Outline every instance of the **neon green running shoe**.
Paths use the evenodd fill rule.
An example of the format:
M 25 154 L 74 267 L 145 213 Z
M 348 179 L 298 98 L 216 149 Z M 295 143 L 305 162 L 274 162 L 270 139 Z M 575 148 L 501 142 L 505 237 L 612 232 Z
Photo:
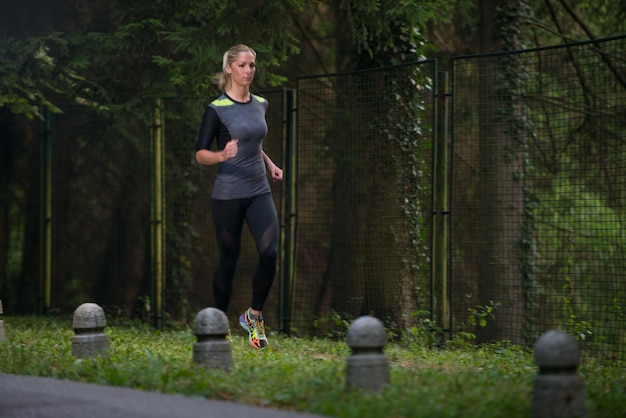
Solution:
M 269 343 L 265 334 L 264 325 L 264 321 L 262 316 L 256 316 L 250 313 L 250 308 L 239 317 L 240 324 L 249 334 L 249 341 L 252 346 L 256 348 L 263 348 L 269 346 Z

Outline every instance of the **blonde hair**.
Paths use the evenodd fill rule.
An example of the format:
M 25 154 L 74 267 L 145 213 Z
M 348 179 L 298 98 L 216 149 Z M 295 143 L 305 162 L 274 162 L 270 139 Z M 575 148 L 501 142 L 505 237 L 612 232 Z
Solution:
M 230 88 L 231 82 L 231 76 L 227 73 L 227 69 L 236 59 L 239 54 L 243 52 L 250 52 L 256 60 L 256 52 L 251 48 L 243 44 L 238 44 L 233 46 L 226 51 L 223 56 L 223 60 L 222 67 L 223 72 L 218 75 L 218 79 L 217 84 L 221 91 L 225 91 Z

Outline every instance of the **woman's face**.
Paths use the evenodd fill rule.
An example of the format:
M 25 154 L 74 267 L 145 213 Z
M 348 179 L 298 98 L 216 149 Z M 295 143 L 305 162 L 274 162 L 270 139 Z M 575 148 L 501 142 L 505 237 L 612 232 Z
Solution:
M 256 69 L 255 59 L 252 53 L 245 51 L 247 52 L 240 52 L 235 60 L 230 65 L 227 69 L 228 73 L 230 74 L 233 85 L 237 85 L 245 87 L 249 87 L 253 80 Z

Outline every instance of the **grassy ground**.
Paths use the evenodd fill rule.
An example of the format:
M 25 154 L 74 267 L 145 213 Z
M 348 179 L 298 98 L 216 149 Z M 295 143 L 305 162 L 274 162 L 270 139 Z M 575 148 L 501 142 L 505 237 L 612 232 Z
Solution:
M 528 417 L 532 415 L 532 389 L 536 368 L 531 354 L 513 346 L 501 345 L 485 347 L 459 346 L 447 349 L 426 348 L 417 341 L 388 344 L 384 351 L 390 361 L 391 384 L 377 394 L 346 389 L 346 359 L 351 353 L 345 342 L 322 339 L 300 339 L 270 334 L 272 346 L 265 350 L 252 349 L 237 328 L 233 328 L 233 368 L 230 372 L 205 370 L 191 361 L 195 338 L 189 330 L 171 330 L 160 332 L 144 325 L 119 323 L 106 328 L 110 343 L 109 357 L 79 360 L 71 355 L 71 319 L 5 317 L 6 338 L 0 345 L 0 372 L 33 375 L 137 388 L 149 391 L 185 394 L 273 408 L 303 411 L 338 417 Z M 582 365 L 580 373 L 585 380 L 588 417 L 623 417 L 626 410 L 626 368 L 610 367 L 587 363 Z

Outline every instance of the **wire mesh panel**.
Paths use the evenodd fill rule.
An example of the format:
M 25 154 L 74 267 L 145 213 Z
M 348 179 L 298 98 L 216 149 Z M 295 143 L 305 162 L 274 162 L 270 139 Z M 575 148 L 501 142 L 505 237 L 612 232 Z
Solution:
M 50 136 L 53 144 L 52 155 L 52 196 L 53 254 L 53 272 L 51 289 L 52 307 L 55 311 L 71 311 L 83 302 L 101 303 L 108 315 L 133 315 L 139 295 L 149 289 L 150 277 L 144 267 L 150 258 L 149 246 L 150 181 L 149 122 L 138 117 L 120 117 L 114 120 L 91 109 L 76 105 L 59 105 L 64 113 L 51 115 Z
M 0 272 L 0 299 L 5 313 L 32 314 L 38 311 L 38 305 L 42 297 L 38 284 L 40 260 L 38 233 L 40 226 L 41 212 L 39 203 L 41 184 L 41 149 L 44 142 L 38 133 L 42 132 L 41 121 L 15 116 L 9 109 L 0 109 L 0 197 Z
M 210 194 L 216 168 L 200 166 L 195 159 L 195 150 L 197 138 L 203 114 L 211 98 L 201 99 L 168 99 L 164 101 L 165 163 L 166 262 L 165 311 L 173 317 L 188 318 L 203 308 L 212 305 L 211 286 L 217 253 L 210 212 Z
M 454 60 L 454 155 L 452 244 L 453 300 L 456 330 L 475 331 L 481 340 L 504 339 L 531 345 L 543 331 L 556 327 L 571 332 L 582 341 L 585 352 L 613 359 L 625 360 L 626 246 L 626 68 L 623 58 L 626 53 L 626 39 L 621 37 L 600 42 L 583 43 L 500 55 L 467 57 Z M 480 327 L 480 319 L 486 320 L 488 326 Z
M 213 304 L 212 288 L 213 276 L 219 258 L 210 206 L 210 198 L 217 167 L 213 166 L 208 167 L 199 165 L 195 160 L 195 147 L 203 113 L 212 98 L 192 99 L 170 99 L 165 102 L 166 170 L 166 213 L 167 223 L 165 309 L 168 314 L 177 318 L 192 318 L 200 310 Z M 228 315 L 233 322 L 251 303 L 252 287 L 251 277 L 258 259 L 255 244 L 248 230 L 244 227 L 241 252 L 235 276 L 233 294 Z M 282 168 L 284 124 L 284 90 L 274 90 L 257 93 L 268 100 L 269 104 L 266 116 L 269 132 L 263 143 L 263 149 L 278 166 Z M 264 310 L 268 329 L 278 329 L 279 314 L 280 268 Z M 269 182 L 280 219 L 282 191 L 281 184 Z
M 430 203 L 430 160 L 431 154 L 433 85 L 435 66 L 432 61 L 418 64 L 386 68 L 370 71 L 298 79 L 298 163 L 297 248 L 293 308 L 293 332 L 307 334 L 315 332 L 325 335 L 333 333 L 333 323 L 366 314 L 374 314 L 397 329 L 411 324 L 418 310 L 429 311 L 428 214 Z

